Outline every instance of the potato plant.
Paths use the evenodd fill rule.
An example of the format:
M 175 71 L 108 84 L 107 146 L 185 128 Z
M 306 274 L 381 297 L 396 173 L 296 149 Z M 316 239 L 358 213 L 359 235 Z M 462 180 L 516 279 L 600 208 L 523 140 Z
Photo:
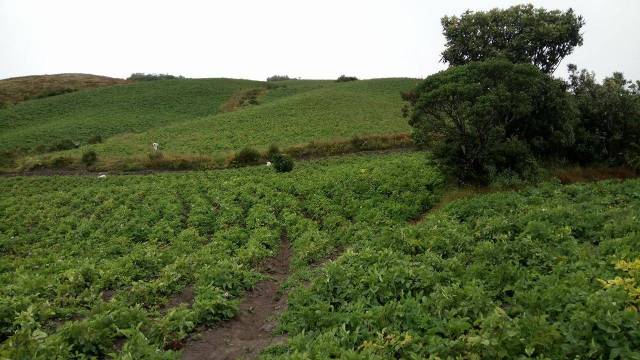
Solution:
M 302 269 L 326 255 L 369 224 L 385 224 L 391 221 L 407 221 L 428 207 L 436 198 L 433 192 L 443 182 L 439 173 L 425 164 L 424 154 L 351 157 L 302 165 L 291 173 L 277 174 L 267 167 L 211 172 L 141 176 L 10 178 L 0 180 L 0 251 L 3 260 L 0 266 L 0 356 L 13 359 L 90 358 L 174 358 L 185 339 L 198 325 L 215 326 L 216 322 L 234 317 L 242 294 L 263 277 L 256 269 L 263 259 L 275 255 L 282 235 L 286 232 L 294 248 L 293 268 Z M 194 300 L 177 306 L 171 302 L 189 286 L 194 290 Z

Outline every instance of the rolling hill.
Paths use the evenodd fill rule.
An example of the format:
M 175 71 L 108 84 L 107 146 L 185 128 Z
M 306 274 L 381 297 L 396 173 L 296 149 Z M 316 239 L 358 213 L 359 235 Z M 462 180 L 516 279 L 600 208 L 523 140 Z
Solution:
M 271 144 L 287 147 L 315 142 L 348 141 L 355 136 L 408 133 L 409 128 L 401 113 L 402 101 L 399 93 L 410 89 L 417 83 L 415 79 L 396 78 L 365 80 L 343 83 L 326 80 L 294 80 L 269 83 L 244 80 L 222 79 L 186 79 L 143 82 L 76 92 L 45 99 L 30 101 L 0 111 L 0 150 L 8 151 L 21 148 L 31 153 L 30 161 L 48 161 L 60 157 L 78 160 L 84 151 L 95 150 L 101 162 L 123 161 L 130 158 L 146 158 L 154 142 L 160 143 L 164 154 L 170 156 L 192 156 L 224 158 L 231 152 L 247 147 L 264 150 Z M 65 140 L 69 140 L 79 145 L 77 149 L 52 152 L 46 150 Z M 87 140 L 97 135 L 104 139 L 103 143 L 89 145 Z
M 96 75 L 86 74 L 56 74 L 52 75 L 39 75 L 9 78 L 0 80 L 0 105 L 16 104 L 23 101 L 51 96 L 62 94 L 85 89 L 128 83 L 127 80 Z

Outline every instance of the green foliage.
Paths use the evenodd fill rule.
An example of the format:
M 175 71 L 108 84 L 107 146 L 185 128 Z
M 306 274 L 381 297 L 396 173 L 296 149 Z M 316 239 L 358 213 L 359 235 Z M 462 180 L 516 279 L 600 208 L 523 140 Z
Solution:
M 399 93 L 413 87 L 418 81 L 413 79 L 387 79 L 365 80 L 339 84 L 329 80 L 302 80 L 277 82 L 280 87 L 269 90 L 259 96 L 259 105 L 245 106 L 230 112 L 223 112 L 223 105 L 233 96 L 255 88 L 259 83 L 241 80 L 217 79 L 186 79 L 170 81 L 144 82 L 86 91 L 22 104 L 0 111 L 0 150 L 25 147 L 31 149 L 43 142 L 69 138 L 82 143 L 81 148 L 65 152 L 65 156 L 75 157 L 79 161 L 83 151 L 90 148 L 96 151 L 107 164 L 141 163 L 153 142 L 161 143 L 167 159 L 192 159 L 205 156 L 222 160 L 230 153 L 249 146 L 264 152 L 271 143 L 278 143 L 283 149 L 306 144 L 312 141 L 327 142 L 348 140 L 356 135 L 364 137 L 373 135 L 407 133 L 410 128 L 397 110 L 403 105 Z M 86 139 L 99 133 L 105 141 L 99 144 L 85 145 Z M 45 161 L 44 157 L 34 157 L 33 161 Z
M 452 65 L 461 65 L 476 61 L 481 61 L 496 57 L 505 57 L 515 63 L 531 63 L 547 74 L 553 73 L 563 58 L 570 54 L 576 46 L 582 45 L 583 39 L 580 31 L 585 22 L 581 16 L 576 16 L 572 9 L 563 12 L 558 10 L 548 11 L 542 8 L 534 8 L 531 4 L 514 6 L 506 9 L 493 9 L 489 11 L 466 12 L 459 16 L 444 17 L 441 21 L 446 42 L 446 48 L 442 54 L 442 60 Z
M 634 181 L 567 186 L 548 184 L 518 192 L 505 192 L 454 202 L 437 212 L 430 213 L 423 223 L 410 225 L 400 223 L 379 227 L 371 224 L 360 233 L 345 233 L 351 248 L 336 260 L 328 263 L 308 280 L 308 286 L 297 287 L 289 295 L 289 305 L 281 327 L 291 335 L 287 346 L 268 353 L 266 358 L 327 358 L 348 356 L 355 359 L 424 358 L 635 358 L 639 356 L 637 293 L 637 261 L 640 250 L 637 215 L 640 210 L 640 181 Z
M 89 151 L 84 152 L 82 156 L 81 161 L 84 165 L 88 167 L 94 165 L 96 162 L 98 158 L 96 152 L 92 150 L 87 150 Z
M 356 77 L 349 76 L 343 75 L 342 75 L 337 78 L 336 82 L 345 82 L 356 81 L 359 79 Z
M 285 227 L 295 250 L 294 265 L 301 268 L 327 254 L 347 240 L 346 234 L 362 233 L 366 224 L 381 224 L 413 218 L 436 198 L 434 194 L 442 180 L 436 171 L 424 166 L 424 154 L 413 154 L 346 158 L 303 165 L 289 176 L 279 176 L 265 167 L 140 177 L 114 176 L 99 180 L 94 177 L 14 177 L 0 180 L 0 226 L 0 251 L 4 260 L 0 265 L 0 358 L 66 359 L 74 357 L 164 358 L 176 355 L 164 350 L 178 349 L 189 334 L 201 325 L 211 325 L 235 315 L 244 291 L 253 287 L 262 276 L 256 272 L 264 259 L 275 255 Z M 188 287 L 194 289 L 194 299 L 185 304 L 159 312 Z M 124 337 L 126 341 L 121 349 L 114 347 Z
M 293 159 L 289 156 L 281 154 L 276 154 L 271 157 L 271 161 L 275 171 L 281 173 L 285 172 L 289 172 L 293 170 L 294 164 Z
M 73 141 L 68 139 L 64 139 L 64 140 L 58 142 L 50 146 L 47 150 L 51 152 L 58 151 L 68 150 L 78 148 L 80 144 L 78 144 Z
M 185 79 L 183 80 L 139 82 L 74 92 L 65 95 L 24 102 L 6 109 L 0 109 L 0 150 L 22 148 L 29 151 L 41 144 L 55 144 L 67 139 L 83 142 L 99 133 L 105 139 L 117 134 L 136 133 L 167 125 L 218 113 L 220 106 L 233 94 L 242 89 L 254 88 L 258 82 L 243 80 L 221 79 Z M 144 151 L 148 148 L 153 140 L 144 139 Z M 136 155 L 145 154 L 136 148 Z
M 639 153 L 640 141 L 640 96 L 637 85 L 628 80 L 620 73 L 614 73 L 612 77 L 605 78 L 601 84 L 596 82 L 595 75 L 584 70 L 578 71 L 576 65 L 569 65 L 570 77 L 568 81 L 580 114 L 580 120 L 576 130 L 576 144 L 571 153 L 574 160 L 584 164 L 595 162 L 604 162 L 614 165 L 627 164 L 633 166 Z
M 151 73 L 147 74 L 143 73 L 133 73 L 132 75 L 127 78 L 127 80 L 134 81 L 148 81 L 165 80 L 169 80 L 184 79 L 184 77 L 182 76 L 176 76 L 168 74 L 155 74 Z
M 566 148 L 573 143 L 573 125 L 575 115 L 563 83 L 542 73 L 531 64 L 515 64 L 503 59 L 492 59 L 482 62 L 476 62 L 450 68 L 430 76 L 411 93 L 403 95 L 409 101 L 412 111 L 409 124 L 414 127 L 414 136 L 418 144 L 432 149 L 434 156 L 448 167 L 459 180 L 486 183 L 496 175 L 506 172 L 527 176 L 536 170 L 536 157 L 549 157 L 562 156 Z
M 87 141 L 88 144 L 96 144 L 104 142 L 101 135 L 92 135 Z
M 292 80 L 296 80 L 295 78 L 291 78 L 287 75 L 275 75 L 268 77 L 266 81 L 269 82 L 281 81 Z
M 233 155 L 228 161 L 229 165 L 238 167 L 239 166 L 254 165 L 259 163 L 262 161 L 262 157 L 260 153 L 256 150 L 252 148 L 245 147 Z
M 272 159 L 273 156 L 281 153 L 280 148 L 275 144 L 271 144 L 268 149 L 266 153 L 266 158 L 268 159 Z

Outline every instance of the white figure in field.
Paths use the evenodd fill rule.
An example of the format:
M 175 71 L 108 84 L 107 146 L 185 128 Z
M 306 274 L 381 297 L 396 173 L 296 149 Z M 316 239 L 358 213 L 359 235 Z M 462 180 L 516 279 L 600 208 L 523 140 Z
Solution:
M 98 178 L 103 179 L 107 177 L 105 174 L 102 174 L 98 176 Z
M 269 167 L 273 164 L 269 161 L 267 161 L 266 164 L 267 167 Z
M 154 150 L 154 151 L 158 151 L 160 147 L 160 144 L 156 142 L 154 142 L 153 144 L 152 142 L 152 146 Z

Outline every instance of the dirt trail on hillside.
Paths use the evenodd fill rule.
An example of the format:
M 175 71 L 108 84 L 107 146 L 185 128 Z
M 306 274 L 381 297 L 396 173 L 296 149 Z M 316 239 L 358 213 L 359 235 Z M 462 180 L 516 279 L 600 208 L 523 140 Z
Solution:
M 257 358 L 261 350 L 270 345 L 285 341 L 285 336 L 279 336 L 273 335 L 278 315 L 287 307 L 287 297 L 278 293 L 281 284 L 287 279 L 289 272 L 289 265 L 292 252 L 286 233 L 282 234 L 278 255 L 266 261 L 262 267 L 264 273 L 272 278 L 258 282 L 254 289 L 247 293 L 240 307 L 239 313 L 233 319 L 217 324 L 215 328 L 209 329 L 199 334 L 199 338 L 187 342 L 183 349 L 183 360 L 214 360 L 253 359 Z

